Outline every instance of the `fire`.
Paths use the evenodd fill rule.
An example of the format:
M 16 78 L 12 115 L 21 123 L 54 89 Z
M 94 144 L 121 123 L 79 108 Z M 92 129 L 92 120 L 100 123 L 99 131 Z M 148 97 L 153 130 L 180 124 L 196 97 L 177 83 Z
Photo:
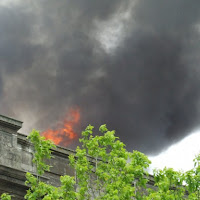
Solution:
M 45 138 L 50 140 L 54 142 L 57 145 L 67 146 L 68 145 L 74 140 L 78 138 L 78 135 L 75 133 L 74 128 L 79 122 L 80 120 L 80 111 L 77 107 L 76 109 L 70 109 L 62 123 L 59 123 L 59 128 L 55 129 L 57 130 L 49 129 L 47 130 L 42 133 L 42 134 Z

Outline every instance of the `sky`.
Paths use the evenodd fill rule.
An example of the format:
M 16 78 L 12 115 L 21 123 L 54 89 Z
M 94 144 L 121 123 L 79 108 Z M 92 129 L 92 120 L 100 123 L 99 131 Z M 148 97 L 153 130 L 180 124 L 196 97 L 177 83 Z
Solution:
M 149 156 L 149 158 L 152 162 L 149 168 L 149 172 L 153 175 L 153 169 L 162 169 L 165 167 L 172 168 L 178 171 L 180 171 L 184 172 L 189 170 L 193 168 L 194 164 L 193 160 L 200 152 L 200 148 L 199 144 L 200 138 L 200 130 L 197 130 L 192 133 L 188 136 L 173 145 L 170 146 L 165 150 L 158 155 L 156 156 Z
M 200 56 L 200 1 L 192 0 L 170 0 L 166 1 L 154 0 L 68 0 L 0 0 L 0 113 L 20 120 L 24 122 L 21 132 L 27 134 L 34 128 L 42 131 L 56 127 L 60 123 L 70 110 L 78 108 L 80 112 L 80 122 L 75 129 L 80 137 L 81 130 L 89 124 L 96 126 L 106 123 L 109 129 L 115 129 L 117 135 L 126 145 L 129 151 L 136 149 L 150 156 L 154 162 L 154 166 L 160 166 L 164 161 L 169 164 L 179 160 L 178 168 L 182 162 L 181 158 L 189 159 L 200 150 L 196 144 L 199 138 L 200 110 Z M 79 143 L 75 140 L 68 148 L 73 148 Z

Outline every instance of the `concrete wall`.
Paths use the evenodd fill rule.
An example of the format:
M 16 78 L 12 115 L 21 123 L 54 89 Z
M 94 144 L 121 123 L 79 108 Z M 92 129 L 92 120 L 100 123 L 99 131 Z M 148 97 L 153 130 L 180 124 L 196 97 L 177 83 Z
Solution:
M 36 167 L 32 164 L 33 152 L 33 148 L 31 144 L 27 141 L 26 136 L 17 132 L 22 126 L 22 122 L 0 115 L 0 194 L 6 192 L 14 195 L 15 197 L 12 199 L 23 199 L 24 196 L 28 188 L 24 185 L 25 179 L 25 173 L 30 172 L 34 174 L 36 173 Z M 52 153 L 54 157 L 49 163 L 52 167 L 50 173 L 45 173 L 42 179 L 54 185 L 59 186 L 59 176 L 66 174 L 73 175 L 73 170 L 68 166 L 69 161 L 68 158 L 69 154 L 75 153 L 71 150 L 60 147 L 56 147 L 58 148 Z
M 22 134 L 18 133 L 18 131 L 22 126 L 22 122 L 0 115 L 0 194 L 5 192 L 14 195 L 12 199 L 17 200 L 22 200 L 28 188 L 25 184 L 25 176 L 26 172 L 36 173 L 36 169 L 32 162 L 33 154 L 33 147 L 26 138 L 26 136 Z M 50 172 L 44 174 L 41 179 L 53 185 L 58 186 L 60 182 L 59 177 L 66 174 L 73 175 L 73 170 L 69 166 L 69 162 L 68 157 L 70 154 L 74 154 L 74 151 L 61 147 L 57 147 L 52 153 L 54 157 L 49 163 L 52 167 Z M 150 177 L 149 182 L 149 187 L 153 187 L 153 177 Z

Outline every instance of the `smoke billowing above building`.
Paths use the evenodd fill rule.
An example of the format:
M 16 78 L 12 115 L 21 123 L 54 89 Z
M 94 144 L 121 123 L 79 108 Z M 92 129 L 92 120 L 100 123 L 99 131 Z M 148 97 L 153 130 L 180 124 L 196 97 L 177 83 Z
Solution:
M 147 153 L 156 153 L 176 141 L 186 136 L 189 132 L 198 127 L 200 120 L 199 104 L 200 100 L 200 62 L 199 58 L 200 48 L 200 1 L 176 0 L 161 1 L 157 0 L 108 0 L 85 0 L 33 1 L 18 0 L 14 1 L 1 1 L 0 6 L 0 109 L 2 115 L 3 114 L 19 118 L 24 121 L 25 131 L 35 128 L 43 130 L 55 125 L 71 107 L 78 106 L 81 111 L 81 120 L 80 129 L 90 123 L 97 126 L 105 122 L 110 129 L 115 129 L 122 140 L 126 143 L 129 150 L 137 149 Z

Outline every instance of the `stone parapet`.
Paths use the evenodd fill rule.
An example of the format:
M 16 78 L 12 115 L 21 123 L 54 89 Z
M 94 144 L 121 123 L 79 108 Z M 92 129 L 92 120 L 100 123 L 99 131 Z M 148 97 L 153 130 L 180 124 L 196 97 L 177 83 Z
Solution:
M 0 115 L 0 194 L 4 192 L 10 193 L 10 194 L 14 195 L 13 199 L 19 200 L 23 198 L 28 188 L 25 185 L 25 176 L 26 172 L 31 172 L 32 174 L 36 174 L 36 169 L 32 162 L 33 156 L 33 147 L 31 143 L 27 140 L 27 136 L 17 132 L 22 126 L 22 122 L 2 115 Z M 52 151 L 53 157 L 49 162 L 52 167 L 50 172 L 45 173 L 42 179 L 49 183 L 53 185 L 58 186 L 60 182 L 59 180 L 60 176 L 66 174 L 73 175 L 73 170 L 69 167 L 69 163 L 68 156 L 74 153 L 74 151 L 64 148 L 58 146 L 58 147 Z
M 27 136 L 23 134 L 17 132 L 22 126 L 22 122 L 5 116 L 0 115 L 0 195 L 5 192 L 13 195 L 13 200 L 23 200 L 25 195 L 28 188 L 25 184 L 25 177 L 26 171 L 36 175 L 36 169 L 32 162 L 33 156 L 33 145 L 27 140 Z M 50 172 L 46 172 L 40 179 L 55 186 L 59 186 L 60 182 L 60 175 L 74 175 L 74 171 L 71 167 L 70 169 L 68 156 L 71 154 L 75 154 L 75 151 L 58 146 L 52 152 L 53 158 L 47 162 L 52 167 Z M 154 185 L 153 177 L 151 175 L 149 178 L 148 187 L 155 189 L 153 185 Z

